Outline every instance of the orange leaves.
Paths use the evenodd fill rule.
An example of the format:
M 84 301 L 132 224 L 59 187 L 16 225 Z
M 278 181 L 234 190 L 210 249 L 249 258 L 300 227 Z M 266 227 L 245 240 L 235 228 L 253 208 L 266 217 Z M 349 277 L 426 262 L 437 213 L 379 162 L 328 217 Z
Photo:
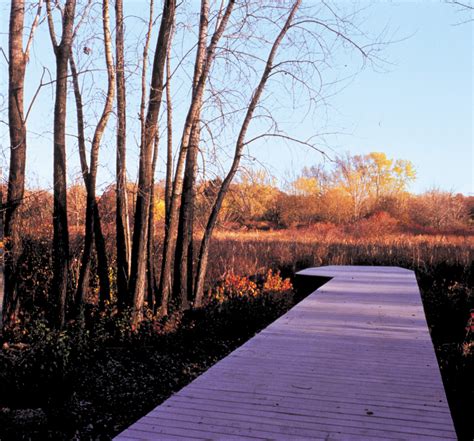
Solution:
M 261 285 L 259 285 L 248 277 L 237 275 L 233 272 L 227 272 L 212 294 L 213 298 L 221 302 L 229 298 L 242 297 L 255 297 L 269 293 L 282 292 L 291 291 L 293 287 L 289 278 L 283 280 L 279 271 L 274 273 L 273 270 L 269 269 L 265 276 Z
M 219 301 L 223 301 L 227 298 L 238 297 L 255 297 L 259 294 L 259 290 L 255 282 L 251 281 L 248 277 L 237 275 L 231 272 L 225 274 L 223 281 L 216 288 L 213 296 Z
M 293 288 L 292 284 L 289 278 L 282 279 L 278 270 L 275 274 L 271 269 L 269 269 L 266 276 L 266 279 L 263 285 L 263 291 L 266 292 L 270 291 L 273 292 L 291 291 Z

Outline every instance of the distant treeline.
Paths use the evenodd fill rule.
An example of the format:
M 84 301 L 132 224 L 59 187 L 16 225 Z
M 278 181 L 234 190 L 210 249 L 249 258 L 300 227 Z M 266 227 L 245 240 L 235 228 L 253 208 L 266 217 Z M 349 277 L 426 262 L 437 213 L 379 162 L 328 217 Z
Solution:
M 301 175 L 281 189 L 270 175 L 263 170 L 245 171 L 230 187 L 219 216 L 219 226 L 228 229 L 267 229 L 300 227 L 322 222 L 338 225 L 350 225 L 361 222 L 378 224 L 389 232 L 395 229 L 417 233 L 464 231 L 472 226 L 474 221 L 474 197 L 435 189 L 429 190 L 422 194 L 413 194 L 407 191 L 409 183 L 417 176 L 410 161 L 388 159 L 384 153 L 371 153 L 364 156 L 347 156 L 325 166 L 315 166 L 303 169 Z M 31 190 L 26 193 L 22 219 L 24 232 L 51 232 L 52 224 L 53 196 L 49 191 Z M 84 230 L 87 193 L 82 183 L 75 183 L 68 188 L 68 214 L 70 227 L 80 234 Z M 197 222 L 202 227 L 209 214 L 211 203 L 222 183 L 220 178 L 199 182 L 194 210 Z M 109 232 L 113 231 L 116 218 L 115 201 L 115 185 L 111 185 L 102 193 L 99 204 L 105 229 Z M 165 183 L 161 181 L 155 184 L 154 218 L 157 224 L 156 233 L 160 235 L 160 226 L 165 220 Z M 136 197 L 136 184 L 128 183 L 129 200 L 133 201 Z

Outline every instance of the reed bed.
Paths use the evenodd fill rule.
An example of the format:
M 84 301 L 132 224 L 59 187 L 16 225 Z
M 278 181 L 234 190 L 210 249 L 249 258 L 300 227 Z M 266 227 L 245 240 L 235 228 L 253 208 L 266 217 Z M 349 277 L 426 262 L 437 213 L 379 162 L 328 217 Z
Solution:
M 339 232 L 332 232 L 313 230 L 283 230 L 266 232 L 229 232 L 221 231 L 216 234 L 212 246 L 212 256 L 208 277 L 209 283 L 221 278 L 227 272 L 231 271 L 238 274 L 262 274 L 269 268 L 281 269 L 286 275 L 310 266 L 333 265 L 380 265 L 399 266 L 425 272 L 441 264 L 459 267 L 469 267 L 474 259 L 474 236 L 468 235 L 463 236 L 394 234 L 367 236 L 343 235 Z

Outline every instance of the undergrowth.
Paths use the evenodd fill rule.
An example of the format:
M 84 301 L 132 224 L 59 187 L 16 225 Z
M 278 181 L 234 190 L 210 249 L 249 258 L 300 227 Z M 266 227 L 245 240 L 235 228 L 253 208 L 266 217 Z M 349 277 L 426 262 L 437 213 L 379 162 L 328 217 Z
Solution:
M 291 283 L 270 271 L 263 280 L 256 282 L 244 277 L 228 274 L 217 286 L 202 309 L 173 315 L 166 319 L 156 319 L 148 316 L 138 330 L 131 330 L 127 316 L 118 317 L 112 306 L 102 315 L 90 309 L 85 328 L 71 322 L 62 332 L 50 330 L 41 318 L 33 320 L 4 344 L 0 354 L 0 440 L 12 440 L 109 439 L 179 389 L 273 321 L 293 305 L 294 299 Z

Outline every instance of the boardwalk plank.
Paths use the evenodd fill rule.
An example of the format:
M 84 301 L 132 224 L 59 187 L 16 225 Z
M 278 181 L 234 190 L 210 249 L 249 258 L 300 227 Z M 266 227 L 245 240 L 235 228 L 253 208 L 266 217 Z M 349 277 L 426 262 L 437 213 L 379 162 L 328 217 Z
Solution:
M 312 411 L 316 408 L 321 407 L 325 409 L 332 408 L 339 409 L 347 407 L 366 408 L 376 407 L 383 409 L 387 408 L 401 415 L 405 415 L 412 416 L 418 420 L 424 417 L 429 419 L 450 421 L 451 417 L 449 411 L 443 407 L 429 407 L 430 413 L 426 412 L 428 406 L 419 404 L 414 404 L 401 403 L 397 408 L 397 403 L 388 400 L 384 401 L 376 398 L 359 397 L 348 398 L 342 404 L 339 395 L 334 396 L 326 395 L 323 397 L 312 398 L 304 396 L 293 397 L 289 395 L 278 395 L 272 394 L 258 395 L 256 394 L 249 399 L 248 394 L 237 391 L 227 391 L 224 397 L 221 391 L 207 390 L 199 396 L 193 394 L 199 391 L 195 390 L 194 392 L 183 392 L 173 397 L 175 398 L 208 400 L 212 402 L 226 403 L 230 403 L 234 406 L 239 403 L 242 405 L 279 407 L 283 410 L 287 406 L 294 411 L 304 411 L 307 409 Z M 365 404 L 361 406 L 361 398 L 363 399 Z
M 223 384 L 216 387 L 194 387 L 193 390 L 200 391 L 206 395 L 212 392 L 216 392 L 222 396 L 226 396 L 230 393 L 235 392 L 245 393 L 248 396 L 262 397 L 263 399 L 268 396 L 275 396 L 293 398 L 300 400 L 319 400 L 331 397 L 337 400 L 341 401 L 341 392 L 333 390 L 334 386 L 327 390 L 322 390 L 319 394 L 312 391 L 299 390 L 295 388 L 291 390 L 283 388 L 278 389 L 274 388 L 270 389 L 261 387 L 257 390 L 246 390 L 242 384 L 238 384 L 231 387 L 227 387 Z M 394 406 L 398 405 L 403 406 L 416 406 L 431 411 L 434 409 L 450 413 L 444 401 L 434 400 L 422 400 L 417 397 L 406 398 L 401 396 L 391 396 L 386 394 L 382 395 L 374 393 L 361 393 L 357 390 L 348 390 L 346 387 L 344 402 L 350 399 L 357 400 L 364 403 L 370 400 L 375 400 L 380 401 L 381 396 L 384 403 L 390 403 Z
M 263 412 L 265 414 L 276 414 L 281 415 L 283 420 L 289 419 L 286 416 L 298 415 L 304 417 L 313 417 L 315 412 L 322 413 L 333 414 L 337 416 L 343 415 L 347 415 L 350 420 L 351 416 L 365 415 L 369 409 L 377 409 L 373 418 L 391 418 L 395 420 L 412 421 L 417 424 L 427 422 L 444 429 L 449 421 L 449 414 L 427 414 L 423 411 L 409 410 L 402 408 L 394 409 L 389 406 L 382 406 L 375 404 L 342 403 L 335 401 L 322 400 L 313 401 L 312 405 L 306 405 L 299 400 L 294 400 L 290 406 L 277 400 L 270 402 L 261 402 L 238 400 L 240 401 L 234 401 L 228 398 L 226 400 L 218 399 L 212 399 L 207 393 L 204 398 L 187 395 L 182 395 L 176 396 L 172 402 L 184 407 L 197 405 L 216 410 L 231 409 L 235 410 L 237 404 L 239 404 L 239 409 L 251 414 L 255 411 Z
M 368 416 L 363 408 L 358 414 L 341 411 L 337 413 L 319 409 L 317 413 L 302 415 L 300 411 L 287 413 L 258 409 L 253 411 L 240 406 L 237 412 L 234 406 L 230 408 L 222 405 L 218 406 L 205 404 L 201 402 L 174 402 L 167 405 L 171 407 L 168 414 L 166 408 L 156 414 L 161 417 L 165 415 L 172 417 L 173 413 L 172 405 L 180 405 L 181 415 L 202 415 L 203 413 L 212 415 L 217 413 L 221 414 L 221 419 L 236 419 L 240 421 L 257 422 L 278 426 L 291 424 L 300 427 L 312 428 L 328 426 L 342 426 L 355 429 L 364 428 L 368 425 L 372 428 L 387 432 L 404 433 L 420 433 L 437 436 L 446 434 L 445 424 L 431 421 L 426 422 L 396 418 L 391 414 L 386 417 L 381 416 L 378 409 L 373 408 L 374 415 Z M 430 430 L 425 429 L 428 422 Z M 153 418 L 155 414 L 148 415 Z

